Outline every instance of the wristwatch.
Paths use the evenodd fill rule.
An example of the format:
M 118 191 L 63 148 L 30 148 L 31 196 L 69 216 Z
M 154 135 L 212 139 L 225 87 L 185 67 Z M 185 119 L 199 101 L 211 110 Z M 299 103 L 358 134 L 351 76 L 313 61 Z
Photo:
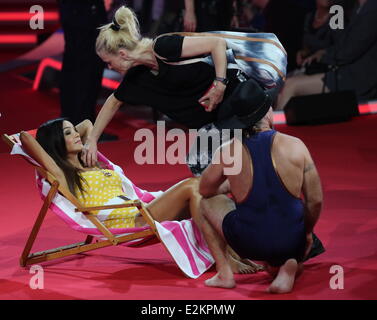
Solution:
M 227 85 L 229 83 L 229 79 L 220 77 L 215 77 L 215 81 L 218 81 L 224 84 L 225 85 Z

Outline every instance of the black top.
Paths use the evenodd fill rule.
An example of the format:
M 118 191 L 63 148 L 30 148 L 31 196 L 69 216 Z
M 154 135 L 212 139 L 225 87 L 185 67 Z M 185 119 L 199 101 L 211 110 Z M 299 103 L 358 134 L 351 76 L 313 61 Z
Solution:
M 206 112 L 198 101 L 210 87 L 215 77 L 215 68 L 206 63 L 200 62 L 184 65 L 170 65 L 163 62 L 158 58 L 159 70 L 158 75 L 151 74 L 151 69 L 145 66 L 138 66 L 130 69 L 125 76 L 119 87 L 115 90 L 114 95 L 118 100 L 135 105 L 148 105 L 167 115 L 172 119 L 190 128 L 199 128 L 204 125 L 216 121 L 217 109 L 212 112 Z M 168 35 L 157 38 L 154 49 L 156 53 L 170 62 L 188 59 L 181 59 L 182 46 L 184 37 L 177 35 Z M 224 95 L 224 100 L 233 91 L 234 87 L 237 83 L 235 75 L 237 73 L 233 70 L 228 72 L 227 76 L 232 81 L 228 85 Z

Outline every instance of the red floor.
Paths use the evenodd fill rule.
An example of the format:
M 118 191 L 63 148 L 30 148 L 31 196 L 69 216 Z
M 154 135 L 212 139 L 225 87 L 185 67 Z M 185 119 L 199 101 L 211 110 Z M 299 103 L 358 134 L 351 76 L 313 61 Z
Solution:
M 316 229 L 327 250 L 324 254 L 308 262 L 304 273 L 297 281 L 293 292 L 285 295 L 271 295 L 264 292 L 270 280 L 266 273 L 251 275 L 236 275 L 237 288 L 231 290 L 208 288 L 203 285 L 204 280 L 214 275 L 214 268 L 196 280 L 185 278 L 160 245 L 136 249 L 121 247 L 111 247 L 44 264 L 44 290 L 32 290 L 28 284 L 32 276 L 27 268 L 19 268 L 18 261 L 27 237 L 41 204 L 35 185 L 32 171 L 26 161 L 7 154 L 5 144 L 0 148 L 0 209 L 0 299 L 207 299 L 377 299 L 377 144 L 375 140 L 377 133 L 377 115 L 356 118 L 349 122 L 322 126 L 302 127 L 277 126 L 278 130 L 302 138 L 308 146 L 316 163 L 322 179 L 325 199 L 324 209 Z M 21 129 L 30 129 L 45 120 L 58 115 L 57 95 L 31 91 L 30 86 L 11 76 L 0 75 L 1 101 L 0 133 L 12 133 Z M 123 127 L 127 122 L 120 113 L 110 127 L 120 135 L 121 140 L 102 144 L 100 148 L 112 161 L 122 166 L 128 176 L 141 186 L 149 190 L 164 189 L 190 174 L 184 165 L 150 165 L 141 167 L 134 163 L 132 148 L 136 147 L 132 140 L 133 129 Z M 65 224 L 49 213 L 34 247 L 34 251 L 51 248 L 82 240 L 83 236 L 67 228 Z M 332 275 L 329 268 L 334 265 L 340 265 L 344 271 L 344 290 L 332 290 L 329 285 Z

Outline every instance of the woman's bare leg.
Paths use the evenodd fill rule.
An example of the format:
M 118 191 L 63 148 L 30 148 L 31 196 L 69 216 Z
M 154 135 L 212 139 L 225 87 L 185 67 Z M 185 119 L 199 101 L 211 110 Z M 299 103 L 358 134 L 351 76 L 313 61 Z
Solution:
M 199 178 L 189 178 L 178 183 L 167 190 L 163 195 L 149 203 L 146 207 L 154 219 L 159 222 L 165 221 L 186 219 L 191 216 L 198 226 L 203 216 L 199 211 L 200 203 L 202 197 L 199 193 Z M 250 273 L 255 272 L 255 266 L 248 264 L 242 263 L 240 257 L 239 259 L 229 256 L 229 262 L 234 273 Z M 145 220 L 141 217 L 137 217 L 137 226 L 145 225 Z
M 276 110 L 283 110 L 286 105 L 291 98 L 297 96 L 307 95 L 314 94 L 318 94 L 322 92 L 323 86 L 323 81 L 324 75 L 322 72 L 321 74 L 309 75 L 299 75 L 288 78 L 285 83 L 283 88 L 278 97 L 277 103 Z M 329 92 L 328 88 L 325 87 L 325 92 Z
M 146 207 L 154 219 L 159 222 L 173 220 L 179 220 L 190 217 L 190 213 L 193 218 L 199 214 L 199 204 L 202 196 L 199 193 L 199 178 L 188 178 L 176 184 L 163 193 L 161 196 L 149 203 Z
M 242 264 L 237 267 L 239 268 L 239 272 L 237 273 L 254 273 L 265 270 L 265 267 L 252 261 L 249 259 L 243 259 L 229 246 L 228 245 L 227 250 L 231 260 L 237 261 L 241 263 Z
M 176 184 L 163 193 L 164 194 L 147 205 L 147 207 L 154 219 L 160 222 L 162 221 L 177 220 L 188 218 L 191 216 L 195 219 L 199 216 L 199 207 L 202 197 L 199 192 L 199 187 L 200 177 L 193 178 L 188 178 Z M 223 193 L 229 190 L 229 182 L 226 180 L 220 187 L 218 192 Z

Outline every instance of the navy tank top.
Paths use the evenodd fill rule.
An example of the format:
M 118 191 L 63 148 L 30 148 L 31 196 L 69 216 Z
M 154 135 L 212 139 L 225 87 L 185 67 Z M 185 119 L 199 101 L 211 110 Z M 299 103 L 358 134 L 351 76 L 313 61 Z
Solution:
M 244 140 L 244 144 L 247 148 L 251 156 L 253 168 L 253 183 L 250 191 L 244 202 L 236 204 L 236 209 L 225 216 L 223 223 L 223 234 L 230 245 L 241 257 L 268 262 L 274 266 L 282 265 L 290 258 L 296 258 L 299 262 L 304 254 L 305 244 L 304 209 L 302 200 L 294 196 L 287 190 L 274 167 L 271 155 L 272 142 L 276 133 L 275 129 L 258 133 L 249 138 Z

